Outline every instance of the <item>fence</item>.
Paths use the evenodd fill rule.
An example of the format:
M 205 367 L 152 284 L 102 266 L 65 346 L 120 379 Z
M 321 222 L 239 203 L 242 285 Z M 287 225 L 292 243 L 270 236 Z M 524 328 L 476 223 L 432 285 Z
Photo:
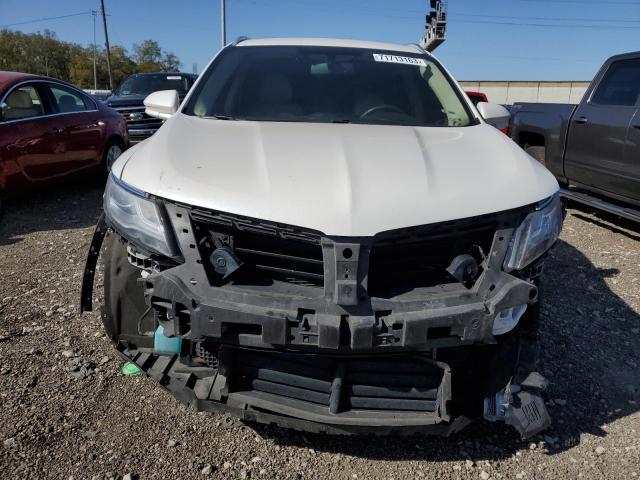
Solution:
M 461 81 L 460 83 L 465 90 L 482 92 L 486 94 L 490 102 L 502 104 L 512 104 L 516 102 L 559 103 L 579 103 L 590 83 L 589 81 Z

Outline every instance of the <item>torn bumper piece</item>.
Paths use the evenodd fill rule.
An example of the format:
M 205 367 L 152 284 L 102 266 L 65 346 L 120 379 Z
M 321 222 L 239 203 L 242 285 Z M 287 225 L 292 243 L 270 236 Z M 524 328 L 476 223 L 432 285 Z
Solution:
M 551 425 L 551 418 L 546 408 L 543 398 L 538 394 L 525 391 L 522 391 L 515 394 L 511 403 L 507 408 L 505 414 L 505 423 L 514 427 L 521 435 L 523 439 L 529 438 L 546 429 Z
M 529 438 L 548 428 L 552 422 L 544 401 L 542 397 L 542 392 L 548 384 L 546 379 L 536 372 L 531 372 L 520 385 L 509 384 L 493 396 L 485 398 L 484 405 L 484 418 L 490 422 L 502 421 L 514 427 L 521 435 L 523 439 Z

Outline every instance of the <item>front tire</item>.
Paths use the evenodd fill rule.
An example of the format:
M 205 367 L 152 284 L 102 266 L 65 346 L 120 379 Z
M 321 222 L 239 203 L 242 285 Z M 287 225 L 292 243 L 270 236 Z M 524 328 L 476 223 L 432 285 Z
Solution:
M 113 165 L 119 156 L 123 153 L 124 149 L 122 143 L 116 140 L 112 140 L 108 144 L 103 156 L 103 164 L 108 174 L 110 172 Z

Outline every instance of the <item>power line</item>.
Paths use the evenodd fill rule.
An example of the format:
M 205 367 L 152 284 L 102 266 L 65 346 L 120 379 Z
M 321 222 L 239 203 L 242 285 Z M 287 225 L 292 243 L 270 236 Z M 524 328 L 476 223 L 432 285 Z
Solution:
M 172 21 L 163 22 L 154 20 L 153 25 L 156 26 L 164 26 L 172 28 L 178 28 L 190 30 L 196 30 L 210 32 L 218 29 L 216 26 L 212 25 L 205 27 L 200 27 L 192 25 L 176 23 Z M 118 18 L 123 19 L 134 20 L 140 22 L 147 22 L 150 20 L 147 18 L 133 16 L 126 14 L 110 13 L 106 16 L 117 19 Z M 113 21 L 111 27 L 110 25 L 110 30 L 114 31 L 116 28 Z
M 557 24 L 553 23 L 525 22 L 505 22 L 485 20 L 478 22 L 460 20 L 456 20 L 455 17 L 488 18 L 500 18 L 518 20 L 565 21 L 589 21 L 600 22 L 598 21 L 629 23 L 640 23 L 640 19 L 631 20 L 627 19 L 615 20 L 617 19 L 605 19 L 607 20 L 581 18 L 581 19 L 542 17 L 499 17 L 491 15 L 471 14 L 458 14 L 453 11 L 450 15 L 452 18 L 452 23 L 483 24 L 494 24 L 499 25 L 533 27 L 542 28 L 547 27 L 551 28 L 558 27 L 562 28 L 613 29 L 635 29 L 640 27 L 625 25 L 618 26 L 614 25 Z M 337 10 L 329 5 L 336 5 L 340 10 L 349 9 L 353 9 L 358 10 L 360 16 L 361 15 L 399 19 L 416 20 L 423 12 L 416 12 L 416 15 L 394 15 L 371 11 L 363 11 L 357 6 L 353 4 L 347 5 L 331 2 L 323 2 L 321 5 L 313 2 L 302 0 L 269 0 L 273 2 L 290 4 L 304 8 L 309 8 L 326 12 L 334 12 Z M 384 7 L 369 7 L 369 10 L 378 9 L 384 9 Z M 521 1 L 535 1 L 533 0 L 518 0 Z M 410 10 L 403 10 L 407 12 Z
M 568 3 L 591 4 L 597 4 L 603 7 L 610 5 L 631 5 L 640 6 L 640 2 L 631 0 L 625 1 L 618 1 L 620 0 L 612 1 L 588 0 L 517 0 L 515 1 L 538 3 L 546 2 L 547 3 Z
M 31 20 L 20 22 L 10 24 L 0 25 L 0 28 L 5 28 L 22 25 L 41 22 L 45 21 L 61 19 L 67 18 L 84 15 L 91 15 L 90 10 L 85 12 L 77 13 L 59 16 L 42 18 Z
M 425 14 L 425 10 L 406 9 L 394 7 L 385 7 L 373 6 L 367 3 L 359 3 L 355 4 L 351 3 L 347 4 L 341 1 L 334 1 L 322 0 L 320 5 L 316 2 L 312 0 L 311 1 L 299 0 L 278 0 L 280 1 L 313 7 L 321 7 L 329 5 L 329 6 L 333 5 L 341 9 L 357 9 L 358 11 L 367 10 L 361 13 L 367 15 L 371 15 L 373 10 L 381 12 L 385 11 L 390 12 L 398 12 L 415 14 L 413 17 L 401 17 L 404 18 L 416 18 L 415 15 L 419 15 L 420 16 Z M 256 0 L 246 0 L 250 3 L 256 4 Z
M 537 21 L 553 22 L 557 21 L 574 22 L 640 23 L 640 19 L 610 19 L 558 17 L 524 17 L 458 13 L 451 12 L 453 23 L 478 24 L 488 24 L 542 28 L 575 28 L 598 29 L 634 29 L 639 27 L 631 26 L 570 24 L 538 23 Z M 352 4 L 346 5 L 336 2 L 325 2 L 318 4 L 302 0 L 270 0 L 275 2 L 292 4 L 324 11 L 336 11 L 326 4 L 334 5 L 342 9 L 347 8 L 356 9 L 363 15 L 402 19 L 415 20 L 417 15 L 424 13 L 414 10 L 366 6 L 362 4 Z M 68 18 L 85 15 L 92 15 L 90 11 L 52 17 L 47 17 L 2 25 L 0 27 L 3 28 Z M 604 3 L 597 0 L 516 0 L 523 2 L 588 3 L 597 4 Z M 485 20 L 478 22 L 467 20 L 456 20 L 456 17 L 488 19 L 492 18 L 508 20 L 522 20 L 521 22 L 513 21 L 508 22 Z M 617 0 L 606 2 L 608 4 L 633 5 L 640 5 L 640 2 Z M 382 13 L 382 11 L 415 12 L 416 15 L 393 15 Z M 360 10 L 361 6 L 377 12 Z M 172 27 L 182 27 L 177 24 Z M 531 20 L 536 22 L 525 22 Z M 195 28 L 191 25 L 190 29 Z
M 598 29 L 615 29 L 636 30 L 640 29 L 640 26 L 627 26 L 605 25 L 590 25 L 568 24 L 554 24 L 532 23 L 510 22 L 490 21 L 484 20 L 480 21 L 462 20 L 452 21 L 453 24 L 457 23 L 474 24 L 478 25 L 479 24 L 483 25 L 488 24 L 512 26 L 538 27 L 549 28 L 575 28 Z
M 581 63 L 595 63 L 602 64 L 602 59 L 585 59 L 562 57 L 545 57 L 527 56 L 505 55 L 500 55 L 480 53 L 448 51 L 445 56 L 458 56 L 480 58 L 491 58 L 510 59 L 517 60 L 534 61 L 538 62 L 543 61 L 576 62 Z
M 344 5 L 339 3 L 323 2 L 320 4 L 310 2 L 306 2 L 302 0 L 269 0 L 278 3 L 285 3 L 297 6 L 298 7 L 309 8 L 326 12 L 335 13 L 342 10 L 347 9 L 357 10 L 361 15 L 391 18 L 416 20 L 421 18 L 421 16 L 426 12 L 421 12 L 415 11 L 415 14 L 411 16 L 405 15 L 396 15 L 384 13 L 378 13 L 371 11 L 362 11 L 361 8 L 354 5 Z M 371 10 L 375 8 L 381 8 L 379 7 L 367 7 Z M 334 9 L 329 5 L 335 5 Z M 392 9 L 398 11 L 400 10 Z
M 606 22 L 635 23 L 640 23 L 640 19 L 612 19 L 596 18 L 564 17 L 533 17 L 511 16 L 490 15 L 476 14 L 466 14 L 451 12 L 449 16 L 457 17 L 480 18 L 493 18 L 502 19 L 525 20 L 559 21 L 575 21 L 598 22 Z

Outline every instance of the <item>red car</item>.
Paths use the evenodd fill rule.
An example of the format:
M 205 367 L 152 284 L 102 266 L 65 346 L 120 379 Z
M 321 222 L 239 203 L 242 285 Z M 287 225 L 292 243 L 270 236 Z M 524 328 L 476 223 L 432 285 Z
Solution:
M 480 102 L 488 102 L 488 98 L 487 95 L 481 92 L 473 91 L 465 91 L 466 94 L 476 107 Z M 507 135 L 509 135 L 509 130 L 508 126 L 504 127 L 498 129 Z
M 67 83 L 47 77 L 11 72 L 0 72 L 0 213 L 4 194 L 93 167 L 102 167 L 108 171 L 113 162 L 128 145 L 128 136 L 124 119 L 118 112 L 95 100 L 80 90 Z
M 486 94 L 485 94 L 481 92 L 471 91 L 467 91 L 465 92 L 470 99 L 474 105 L 476 105 L 481 102 L 488 102 L 488 98 L 487 98 Z

